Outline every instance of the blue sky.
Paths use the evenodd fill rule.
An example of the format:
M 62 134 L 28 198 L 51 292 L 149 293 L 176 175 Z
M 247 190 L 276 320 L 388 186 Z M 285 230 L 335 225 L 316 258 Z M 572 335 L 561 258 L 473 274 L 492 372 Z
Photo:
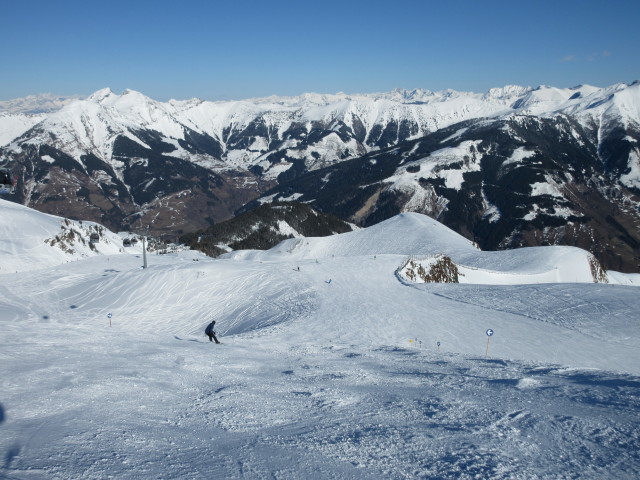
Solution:
M 470 0 L 428 1 L 397 0 L 393 1 L 213 1 L 201 0 L 165 1 L 48 1 L 0 0 L 0 101 L 40 93 L 87 95 L 106 86 L 118 93 L 129 87 L 158 100 L 198 98 L 210 100 L 245 98 L 272 95 L 295 95 L 306 92 L 333 93 L 340 91 L 351 93 L 388 91 L 394 88 L 454 89 L 480 92 L 506 84 L 569 86 L 585 83 L 600 86 L 640 79 L 640 1 L 562 1 L 474 1 Z

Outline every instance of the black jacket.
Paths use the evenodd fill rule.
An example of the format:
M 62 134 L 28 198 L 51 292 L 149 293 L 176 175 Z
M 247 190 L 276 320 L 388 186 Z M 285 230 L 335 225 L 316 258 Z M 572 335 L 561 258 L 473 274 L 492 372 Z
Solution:
M 206 327 L 205 332 L 205 334 L 209 336 L 213 335 L 215 333 L 214 331 L 215 321 L 213 321 Z

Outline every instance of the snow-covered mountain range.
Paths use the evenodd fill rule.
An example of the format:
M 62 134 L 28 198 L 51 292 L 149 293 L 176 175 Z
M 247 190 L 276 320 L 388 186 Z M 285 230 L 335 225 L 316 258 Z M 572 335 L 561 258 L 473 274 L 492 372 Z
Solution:
M 118 95 L 106 88 L 48 114 L 28 115 L 6 111 L 0 115 L 0 152 L 19 179 L 18 201 L 41 210 L 77 218 L 93 218 L 117 229 L 149 226 L 154 231 L 168 236 L 195 230 L 233 216 L 237 209 L 257 197 L 307 201 L 356 223 L 370 224 L 406 210 L 428 213 L 489 249 L 548 243 L 586 244 L 586 238 L 597 237 L 599 258 L 612 267 L 629 270 L 640 269 L 640 259 L 633 255 L 638 237 L 638 194 L 640 190 L 640 83 L 599 88 L 586 85 L 572 88 L 506 86 L 482 94 L 452 91 L 400 90 L 379 94 L 318 94 L 219 102 L 197 100 L 158 102 L 130 89 Z M 575 199 L 587 191 L 589 210 Z M 601 231 L 609 229 L 614 221 L 615 239 Z
M 158 102 L 130 89 L 119 95 L 106 88 L 83 100 L 64 99 L 44 107 L 15 108 L 20 101 L 0 103 L 0 111 L 8 118 L 38 110 L 36 131 L 29 132 L 34 125 L 23 121 L 23 132 L 3 133 L 0 143 L 10 148 L 23 144 L 47 143 L 78 159 L 91 153 L 104 161 L 113 162 L 115 145 L 120 136 L 126 136 L 145 149 L 151 146 L 135 132 L 145 130 L 157 134 L 158 140 L 170 144 L 170 155 L 194 161 L 194 152 L 201 155 L 200 162 L 248 169 L 260 166 L 268 178 L 274 178 L 287 169 L 286 165 L 275 166 L 269 159 L 274 152 L 286 152 L 288 157 L 308 159 L 306 169 L 313 170 L 342 159 L 420 137 L 464 120 L 501 117 L 514 114 L 546 117 L 564 114 L 579 118 L 584 122 L 596 122 L 605 134 L 620 123 L 626 127 L 640 123 L 640 82 L 629 85 L 619 84 L 606 88 L 586 86 L 564 89 L 543 86 L 538 88 L 511 86 L 492 89 L 484 94 L 457 91 L 397 90 L 385 94 L 335 95 L 306 94 L 296 97 L 270 97 L 239 101 L 209 102 L 197 100 Z M 307 139 L 319 126 L 325 130 L 319 138 Z M 195 141 L 200 136 L 213 145 L 199 147 Z

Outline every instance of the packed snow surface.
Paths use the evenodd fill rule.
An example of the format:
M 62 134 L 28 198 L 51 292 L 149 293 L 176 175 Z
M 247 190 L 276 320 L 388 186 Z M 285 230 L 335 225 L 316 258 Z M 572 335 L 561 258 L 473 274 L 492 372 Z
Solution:
M 117 236 L 107 231 L 95 249 L 53 254 L 58 247 L 43 242 L 60 231 L 64 220 L 0 201 L 5 220 L 0 227 L 0 392 L 0 476 L 15 479 L 391 478 L 635 478 L 640 468 L 640 322 L 636 276 L 610 273 L 611 284 L 591 284 L 582 270 L 586 254 L 578 249 L 544 248 L 489 253 L 476 250 L 470 242 L 425 216 L 407 213 L 370 228 L 331 237 L 291 239 L 266 252 L 234 252 L 218 260 L 193 252 L 148 256 L 148 269 L 142 269 L 141 250 L 120 249 Z M 470 268 L 514 277 L 512 284 L 409 284 L 394 274 L 407 255 L 430 255 L 443 252 Z M 212 319 L 223 345 L 211 344 L 202 332 Z M 552 270 L 556 279 L 534 277 Z M 21 259 L 30 267 L 16 268 Z

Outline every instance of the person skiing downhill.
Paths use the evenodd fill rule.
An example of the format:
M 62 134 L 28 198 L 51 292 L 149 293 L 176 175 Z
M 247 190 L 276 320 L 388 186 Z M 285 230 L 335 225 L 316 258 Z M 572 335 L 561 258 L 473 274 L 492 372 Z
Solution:
M 212 321 L 206 328 L 204 333 L 208 336 L 210 341 L 215 341 L 216 344 L 220 344 L 222 342 L 219 342 L 217 338 L 215 333 L 214 328 L 216 322 Z

